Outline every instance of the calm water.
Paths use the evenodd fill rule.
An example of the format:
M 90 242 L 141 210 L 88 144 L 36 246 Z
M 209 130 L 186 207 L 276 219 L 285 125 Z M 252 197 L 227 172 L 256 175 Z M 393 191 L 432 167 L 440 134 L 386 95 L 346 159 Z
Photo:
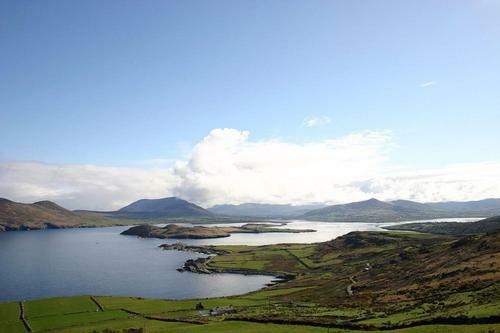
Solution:
M 141 239 L 131 236 L 123 236 L 119 233 L 129 227 L 6 232 L 0 233 L 0 301 L 21 300 L 49 297 L 89 294 L 96 295 L 112 295 L 178 299 L 183 298 L 213 297 L 239 294 L 259 289 L 272 280 L 270 276 L 247 276 L 235 274 L 224 274 L 204 275 L 189 273 L 181 273 L 176 271 L 187 259 L 200 257 L 196 254 L 173 251 L 164 251 L 157 248 L 159 244 L 176 240 Z M 251 234 L 234 234 L 227 238 L 204 240 L 187 240 L 192 244 L 236 244 L 256 245 L 282 243 L 305 243 L 329 240 L 355 230 L 378 230 L 382 224 L 358 223 L 330 223 L 295 221 L 282 228 L 298 228 L 319 230 L 314 233 L 289 234 L 285 233 Z

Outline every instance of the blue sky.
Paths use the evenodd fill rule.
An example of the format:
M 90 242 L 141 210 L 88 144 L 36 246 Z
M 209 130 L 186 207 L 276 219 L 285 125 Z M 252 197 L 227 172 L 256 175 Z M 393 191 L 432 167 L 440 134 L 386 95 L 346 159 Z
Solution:
M 500 160 L 500 130 L 500 4 L 494 0 L 386 1 L 235 1 L 7 1 L 0 1 L 0 141 L 0 162 L 33 161 L 46 163 L 128 167 L 141 167 L 139 162 L 152 159 L 186 159 L 196 144 L 217 127 L 249 131 L 251 142 L 278 139 L 291 144 L 315 143 L 369 130 L 391 130 L 393 150 L 387 158 L 396 164 L 417 168 L 437 168 L 456 163 L 475 163 Z M 313 127 L 305 127 L 305 122 L 316 117 L 327 121 Z

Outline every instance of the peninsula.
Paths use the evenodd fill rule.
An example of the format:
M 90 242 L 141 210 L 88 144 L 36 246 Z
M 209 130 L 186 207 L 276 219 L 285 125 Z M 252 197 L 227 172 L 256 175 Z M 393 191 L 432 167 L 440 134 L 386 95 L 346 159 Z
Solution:
M 393 231 L 375 232 L 353 232 L 326 242 L 310 244 L 280 244 L 259 246 L 231 245 L 202 247 L 178 244 L 161 246 L 165 250 L 193 251 L 208 254 L 209 258 L 189 259 L 181 271 L 206 274 L 219 273 L 270 274 L 284 277 L 283 282 L 243 295 L 203 299 L 177 300 L 148 299 L 129 297 L 83 296 L 0 303 L 0 332 L 25 333 L 28 326 L 36 332 L 138 332 L 168 332 L 198 333 L 205 332 L 227 332 L 320 333 L 330 331 L 342 333 L 376 331 L 406 333 L 449 332 L 465 333 L 476 332 L 498 332 L 500 328 L 500 262 L 499 257 L 500 235 L 498 231 L 471 235 L 443 235 Z

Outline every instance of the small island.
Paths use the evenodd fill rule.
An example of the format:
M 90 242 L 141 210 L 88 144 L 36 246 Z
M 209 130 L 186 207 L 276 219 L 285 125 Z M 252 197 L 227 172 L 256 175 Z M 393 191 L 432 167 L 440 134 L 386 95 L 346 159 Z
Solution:
M 229 237 L 232 233 L 292 233 L 315 232 L 313 229 L 302 229 L 276 228 L 276 225 L 272 225 L 259 223 L 252 223 L 241 226 L 242 227 L 230 226 L 226 227 L 182 226 L 175 224 L 170 224 L 164 227 L 160 227 L 146 224 L 132 227 L 122 232 L 121 235 L 131 235 L 146 238 L 157 238 L 164 239 L 168 238 L 175 239 L 205 239 Z

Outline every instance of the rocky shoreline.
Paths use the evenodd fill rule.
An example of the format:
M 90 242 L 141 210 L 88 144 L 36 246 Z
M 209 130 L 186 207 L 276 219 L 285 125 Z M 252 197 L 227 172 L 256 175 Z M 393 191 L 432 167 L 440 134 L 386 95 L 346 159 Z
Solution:
M 188 272 L 202 274 L 229 273 L 235 274 L 252 275 L 263 275 L 272 276 L 276 278 L 271 285 L 284 282 L 289 281 L 296 277 L 293 275 L 285 274 L 281 274 L 256 270 L 246 269 L 231 269 L 227 268 L 223 269 L 216 269 L 208 266 L 213 257 L 207 257 L 203 258 L 191 259 L 187 260 L 182 267 L 177 269 L 177 271 L 182 272 Z
M 205 254 L 210 255 L 219 255 L 224 254 L 229 252 L 227 251 L 217 249 L 213 246 L 193 246 L 182 243 L 176 243 L 172 244 L 163 244 L 159 246 L 161 249 L 166 250 L 174 250 L 184 252 L 192 252 Z
M 200 253 L 210 255 L 207 257 L 203 257 L 195 259 L 190 259 L 185 262 L 182 267 L 178 268 L 177 271 L 182 272 L 188 272 L 202 274 L 227 273 L 249 275 L 266 275 L 275 277 L 275 278 L 270 285 L 289 281 L 295 278 L 295 275 L 283 274 L 247 269 L 229 269 L 231 268 L 217 269 L 209 266 L 209 264 L 215 255 L 221 255 L 229 253 L 228 251 L 218 249 L 213 246 L 192 246 L 181 243 L 175 243 L 173 244 L 161 244 L 159 247 L 165 250 L 175 250 L 179 251 Z

